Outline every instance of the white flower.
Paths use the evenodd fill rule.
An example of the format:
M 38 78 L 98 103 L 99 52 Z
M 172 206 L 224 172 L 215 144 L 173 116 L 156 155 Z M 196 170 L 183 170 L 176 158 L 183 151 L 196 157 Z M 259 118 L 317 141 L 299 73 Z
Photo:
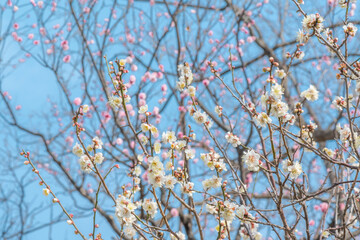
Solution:
M 215 105 L 215 113 L 220 117 L 221 117 L 223 108 L 222 107 L 217 105 L 216 107 Z
M 142 122 L 141 127 L 142 131 L 145 132 L 149 131 L 151 126 L 149 124 L 143 123 Z
M 149 200 L 151 199 L 145 199 L 142 205 L 143 208 L 148 214 L 151 218 L 154 218 L 155 214 L 156 216 L 157 210 L 157 203 L 154 201 Z
M 305 98 L 309 101 L 316 101 L 318 99 L 318 95 L 319 93 L 316 88 L 312 85 L 310 85 L 309 89 L 306 90 L 302 92 L 300 96 Z
M 89 110 L 89 106 L 87 105 L 83 105 L 83 109 L 82 107 L 83 111 L 83 113 L 87 113 Z
M 50 190 L 48 188 L 44 188 L 43 191 L 43 195 L 48 196 L 50 194 Z
M 126 226 L 124 229 L 124 233 L 126 237 L 131 238 L 133 238 L 136 234 L 136 230 L 131 226 Z
M 314 28 L 317 30 L 321 31 L 323 28 L 323 23 L 324 19 L 318 14 L 312 14 L 305 16 L 302 22 L 303 28 L 304 30 L 308 32 L 312 29 Z
M 168 131 L 162 134 L 162 141 L 165 143 L 174 143 L 177 139 L 175 135 L 175 132 L 172 131 Z
M 202 124 L 206 122 L 207 120 L 207 114 L 204 112 L 202 112 L 199 110 L 195 112 L 193 116 L 195 120 L 198 124 Z
M 148 105 L 145 105 L 141 106 L 138 112 L 138 113 L 142 114 L 147 112 L 148 110 Z
M 192 196 L 194 183 L 190 182 L 186 182 L 188 183 L 182 184 L 181 188 L 181 192 L 190 196 Z
M 338 3 L 341 8 L 346 8 L 348 3 L 349 3 L 349 0 L 338 0 Z M 350 0 L 350 3 L 356 3 L 356 0 Z
M 357 29 L 356 25 L 355 27 L 353 23 L 348 23 L 348 24 L 343 26 L 344 32 L 348 34 L 353 37 L 355 36 Z
M 180 91 L 183 91 L 185 87 L 190 86 L 193 80 L 193 75 L 189 66 L 187 63 L 182 64 L 178 65 L 179 79 L 179 80 L 176 85 L 177 85 L 177 89 Z M 192 93 L 195 95 L 195 92 Z M 191 96 L 191 93 L 190 94 Z
M 184 140 L 178 140 L 180 141 L 176 141 L 175 144 L 175 149 L 179 151 L 183 150 L 183 149 L 187 144 L 188 143 Z
M 288 167 L 288 171 L 290 172 L 290 176 L 293 180 L 294 179 L 298 178 L 301 173 L 302 173 L 302 169 L 301 165 L 297 160 L 296 162 Z
M 76 143 L 72 150 L 72 153 L 79 157 L 81 157 L 84 153 L 84 152 L 81 146 L 77 143 Z
M 115 96 L 111 96 L 110 95 L 109 100 L 108 102 L 111 107 L 115 109 L 120 108 L 122 103 L 122 99 L 119 97 Z
M 205 165 L 206 165 L 212 170 L 216 169 L 217 172 L 227 171 L 225 163 L 224 164 L 223 159 L 221 159 L 219 154 L 213 151 L 209 152 L 211 153 L 204 154 L 204 153 L 200 155 L 200 157 L 203 161 Z
M 101 164 L 103 162 L 104 158 L 102 153 L 96 153 L 94 157 L 94 162 L 98 164 Z
M 208 204 L 206 204 L 206 211 L 211 214 L 217 214 L 216 207 L 212 205 Z
M 224 202 L 224 207 L 221 212 L 221 217 L 222 217 L 227 221 L 232 222 L 235 216 L 235 212 L 237 208 L 236 204 L 233 203 L 227 200 L 227 201 Z
M 84 155 L 80 157 L 79 162 L 81 169 L 82 170 L 86 173 L 90 173 L 91 171 L 91 167 L 92 169 L 93 165 L 91 161 L 87 155 Z
M 168 175 L 164 177 L 164 184 L 165 188 L 172 189 L 174 188 L 174 186 L 177 182 L 176 178 L 175 177 L 171 175 Z
M 173 240 L 185 240 L 186 239 L 184 234 L 180 231 L 175 234 L 179 237 L 177 238 L 172 234 L 170 235 L 170 239 Z
M 285 93 L 283 92 L 284 90 L 282 86 L 276 83 L 271 87 L 271 94 L 270 92 L 271 96 L 272 96 L 276 99 L 281 99 L 283 94 Z
M 266 108 L 267 104 L 268 104 L 269 98 L 267 91 L 265 94 L 261 95 L 261 104 L 263 108 Z
M 141 170 L 140 165 L 137 165 L 134 169 L 133 174 L 136 176 L 140 176 L 141 172 Z
M 243 220 L 243 219 L 247 218 L 247 217 L 249 213 L 249 207 L 248 207 L 244 205 L 240 205 L 237 209 L 236 212 L 239 217 Z
M 160 161 L 158 156 L 153 156 L 155 157 L 149 157 L 148 160 L 149 167 L 149 171 L 153 173 L 157 173 L 155 174 L 162 172 L 164 170 L 163 163 Z
M 291 165 L 291 161 L 287 159 L 288 160 L 284 160 L 282 163 L 282 166 L 283 170 L 285 173 L 289 172 L 289 168 Z
M 202 180 L 202 184 L 205 191 L 206 189 L 206 191 L 210 189 L 211 188 L 217 188 L 221 186 L 222 178 L 220 178 L 214 175 L 212 178 L 204 180 L 203 182 Z
M 153 185 L 154 188 L 161 187 L 164 183 L 165 177 L 164 179 L 165 175 L 164 177 L 164 172 L 161 172 L 157 173 L 149 173 L 148 175 L 148 179 L 150 184 Z
M 196 89 L 195 87 L 191 86 L 188 87 L 188 92 L 191 97 L 195 97 Z
M 275 69 L 275 76 L 280 78 L 281 79 L 285 78 L 286 76 L 286 74 L 284 70 L 280 70 L 278 67 L 276 71 Z
M 264 112 L 262 112 L 255 117 L 255 121 L 256 125 L 263 127 L 265 127 L 267 124 L 272 122 L 271 118 Z
M 251 150 L 247 151 L 242 157 L 243 162 L 246 164 L 249 171 L 253 171 L 255 172 L 259 171 L 259 167 L 260 155 L 256 153 L 252 148 Z
M 189 159 L 193 159 L 195 156 L 195 150 L 191 149 L 186 149 L 185 152 L 186 157 L 189 161 Z
M 154 146 L 154 150 L 156 154 L 159 154 L 161 151 L 161 143 L 157 141 L 158 142 L 155 142 Z
M 344 110 L 342 109 L 345 108 L 347 107 L 347 103 L 345 99 L 344 98 L 340 96 L 335 96 L 337 97 L 333 100 L 332 104 L 340 111 Z
M 322 232 L 322 237 L 327 238 L 329 237 L 330 233 L 331 232 L 325 231 Z
M 351 140 L 351 132 L 349 127 L 348 126 L 344 126 L 343 129 L 339 123 L 336 128 L 338 132 L 340 135 L 340 140 L 345 143 L 346 142 L 349 140 Z
M 95 137 L 94 137 L 92 141 L 93 141 L 94 147 L 96 149 L 102 149 L 103 142 L 101 141 L 102 140 L 97 137 L 97 136 Z
M 150 131 L 152 135 L 157 137 L 158 133 L 158 129 L 153 125 L 150 126 Z
M 274 103 L 271 105 L 271 112 L 270 110 L 271 115 L 275 116 L 276 117 L 282 117 L 286 115 L 289 108 L 287 104 L 283 102 L 279 101 Z
M 232 133 L 231 132 L 227 132 L 227 135 L 226 133 L 225 138 L 227 141 L 229 143 L 234 147 L 236 148 L 237 146 L 241 145 L 241 141 L 240 141 L 239 137 L 238 137 Z

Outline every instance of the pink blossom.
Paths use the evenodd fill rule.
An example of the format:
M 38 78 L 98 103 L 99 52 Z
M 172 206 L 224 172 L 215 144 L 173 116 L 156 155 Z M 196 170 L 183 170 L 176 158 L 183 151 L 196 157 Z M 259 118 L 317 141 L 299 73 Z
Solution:
M 320 204 L 320 208 L 323 213 L 325 213 L 327 210 L 329 206 L 329 204 L 325 202 L 324 202 Z
M 66 55 L 63 59 L 63 62 L 68 63 L 70 62 L 71 58 L 71 56 L 70 55 Z
M 73 103 L 78 106 L 80 105 L 82 101 L 81 98 L 78 97 L 74 99 Z
M 173 217 L 175 217 L 179 215 L 179 213 L 177 209 L 176 208 L 172 208 L 170 212 Z

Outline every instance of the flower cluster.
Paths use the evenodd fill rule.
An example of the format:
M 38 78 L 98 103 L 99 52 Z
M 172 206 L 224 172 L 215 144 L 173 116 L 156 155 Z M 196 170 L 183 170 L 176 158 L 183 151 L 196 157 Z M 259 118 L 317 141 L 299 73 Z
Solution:
M 72 150 L 73 154 L 74 154 L 79 157 L 79 160 L 78 160 L 81 170 L 85 172 L 86 173 L 90 173 L 92 169 L 95 166 L 92 164 L 100 164 L 102 163 L 104 159 L 103 154 L 99 152 L 95 153 L 94 149 L 102 149 L 102 145 L 103 145 L 102 141 L 97 137 L 94 137 L 91 145 L 87 146 L 86 151 L 87 149 L 87 154 L 84 153 L 84 150 L 80 144 L 76 143 Z M 94 156 L 90 156 L 90 152 L 94 151 Z
M 323 27 L 323 23 L 324 19 L 317 13 L 318 14 L 312 14 L 305 16 L 302 22 L 303 29 L 307 32 L 308 32 L 313 29 L 320 31 L 322 31 Z
M 357 27 L 353 25 L 355 24 L 352 23 L 348 23 L 348 24 L 343 26 L 344 32 L 350 36 L 354 37 L 357 31 Z
M 214 200 L 206 204 L 206 211 L 211 214 L 215 215 L 219 215 L 223 219 L 220 223 L 215 229 L 222 234 L 226 235 L 227 233 L 226 228 L 230 228 L 233 221 L 236 218 L 243 222 L 246 227 L 241 230 L 240 234 L 243 239 L 254 239 L 258 240 L 262 239 L 262 235 L 257 231 L 258 227 L 258 224 L 254 222 L 256 219 L 249 211 L 249 207 L 242 205 L 238 205 L 233 202 L 228 200 L 224 201 L 218 201 Z M 248 229 L 251 231 L 247 231 L 246 228 Z
M 220 187 L 222 182 L 222 178 L 216 177 L 218 176 L 213 176 L 212 178 L 204 180 L 205 181 L 202 181 L 203 188 L 207 191 L 208 190 L 211 188 L 216 188 Z
M 310 85 L 310 87 L 306 90 L 302 92 L 300 96 L 303 97 L 309 101 L 316 101 L 318 99 L 318 95 L 319 93 L 316 88 L 312 85 Z
M 216 171 L 220 173 L 223 171 L 227 171 L 226 166 L 227 165 L 223 162 L 223 158 L 220 158 L 220 155 L 217 153 L 213 151 L 209 152 L 211 153 L 202 153 L 199 157 L 203 160 L 204 164 L 210 168 L 210 170 L 212 170 L 216 169 Z
M 178 65 L 179 80 L 176 85 L 178 90 L 181 91 L 182 91 L 191 84 L 193 80 L 193 76 L 192 72 L 188 63 L 186 63 Z
M 225 138 L 227 141 L 229 143 L 234 147 L 236 148 L 237 146 L 241 145 L 241 142 L 238 136 L 235 135 L 231 132 L 227 132 L 225 136 Z
M 290 177 L 293 179 L 295 179 L 299 177 L 302 172 L 302 168 L 300 163 L 298 161 L 294 162 L 293 162 L 289 160 L 284 160 L 283 163 L 283 171 L 286 173 L 290 173 Z

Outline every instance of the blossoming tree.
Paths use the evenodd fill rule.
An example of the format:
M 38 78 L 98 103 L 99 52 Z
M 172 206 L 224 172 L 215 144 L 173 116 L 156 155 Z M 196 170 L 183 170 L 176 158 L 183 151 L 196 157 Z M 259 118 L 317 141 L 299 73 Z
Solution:
M 45 232 L 62 240 L 64 232 L 73 231 L 72 239 L 300 239 L 355 239 L 360 233 L 358 218 L 360 211 L 359 162 L 360 132 L 358 119 L 360 98 L 360 59 L 357 29 L 360 20 L 356 10 L 356 1 L 350 0 L 305 2 L 301 0 L 251 1 L 231 0 L 189 1 L 89 1 L 85 0 L 21 2 L 9 0 L 0 4 L 2 23 L 0 31 L 1 62 L 1 122 L 4 140 L 3 158 L 10 159 L 2 164 L 4 174 L 1 195 L 3 231 L 0 236 L 5 239 L 32 237 Z M 9 78 L 35 66 L 38 78 L 48 78 L 37 95 L 45 94 L 49 101 L 39 100 L 38 115 L 32 115 L 30 106 L 21 99 L 36 91 L 18 84 L 12 92 Z M 20 152 L 25 164 L 20 164 L 19 155 L 13 152 Z M 41 211 L 47 217 L 38 217 Z

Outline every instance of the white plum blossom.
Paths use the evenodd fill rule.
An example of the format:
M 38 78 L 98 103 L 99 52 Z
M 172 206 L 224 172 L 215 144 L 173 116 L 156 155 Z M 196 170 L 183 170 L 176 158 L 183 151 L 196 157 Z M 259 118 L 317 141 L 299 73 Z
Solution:
M 279 101 L 271 105 L 271 109 L 270 113 L 271 115 L 280 118 L 278 117 L 282 117 L 286 115 L 289 108 L 287 104 L 283 102 Z
M 275 71 L 275 76 L 280 78 L 281 79 L 285 78 L 286 76 L 286 74 L 284 70 L 282 69 L 277 68 Z
M 299 176 L 302 172 L 302 168 L 301 164 L 297 161 L 296 162 L 291 164 L 290 166 L 289 164 L 288 170 L 290 174 L 290 177 L 293 179 L 295 179 L 299 177 Z
M 232 133 L 231 132 L 227 132 L 225 136 L 225 138 L 227 141 L 229 143 L 234 147 L 236 148 L 237 146 L 241 145 L 241 141 L 240 141 L 239 137 L 238 137 Z
M 146 123 L 142 123 L 141 126 L 141 130 L 144 132 L 146 132 L 150 130 L 151 126 L 150 125 Z
M 157 212 L 158 206 L 157 208 L 157 204 L 156 202 L 151 200 L 152 199 L 145 199 L 142 204 L 143 209 L 144 209 L 151 218 L 154 218 Z
M 203 160 L 204 164 L 210 168 L 210 170 L 212 170 L 216 169 L 217 172 L 227 171 L 226 166 L 219 154 L 213 151 L 210 151 L 212 152 L 206 154 L 202 153 L 199 157 Z
M 175 177 L 171 175 L 168 175 L 164 177 L 164 184 L 165 188 L 172 189 L 174 188 L 174 186 L 177 182 L 176 178 Z
M 124 233 L 126 237 L 131 238 L 132 238 L 136 235 L 136 231 L 132 226 L 128 225 L 124 228 Z
M 102 153 L 96 153 L 94 156 L 94 162 L 97 164 L 101 164 L 103 162 L 104 158 Z
M 177 139 L 175 135 L 175 132 L 171 131 L 167 131 L 162 134 L 162 139 L 163 143 L 170 143 L 170 144 L 175 142 Z
M 95 136 L 97 137 L 95 137 L 92 139 L 94 146 L 95 149 L 102 149 L 103 141 L 102 143 L 101 139 L 98 138 L 100 137 Z
M 206 211 L 211 214 L 217 214 L 216 207 L 212 205 L 208 204 L 206 204 Z
M 115 215 L 121 224 L 130 225 L 137 219 L 132 215 L 132 214 L 137 207 L 134 203 L 132 203 L 130 199 L 124 196 L 121 195 L 120 194 L 116 200 L 115 213 Z
M 72 150 L 72 153 L 79 157 L 81 157 L 84 153 L 84 152 L 81 146 L 77 143 L 76 143 Z
M 207 120 L 208 122 L 208 117 L 206 113 L 204 112 L 202 112 L 199 110 L 197 111 L 193 114 L 193 117 L 198 124 L 204 124 Z
M 323 23 L 324 19 L 318 14 L 309 14 L 305 17 L 304 18 L 302 22 L 303 28 L 303 29 L 308 32 L 313 29 L 315 29 L 319 31 L 322 31 L 323 27 Z
M 220 118 L 222 116 L 222 112 L 223 108 L 221 106 L 217 105 L 216 107 L 215 105 L 215 112 Z
M 185 88 L 191 84 L 193 80 L 193 75 L 191 70 L 189 64 L 186 63 L 178 65 L 179 80 L 177 83 L 177 88 L 179 91 L 183 91 L 184 89 Z
M 336 96 L 332 103 L 339 111 L 340 111 L 344 110 L 342 109 L 347 107 L 347 103 L 345 99 L 343 98 L 345 97 L 337 96 Z
M 343 26 L 344 32 L 353 37 L 354 37 L 357 31 L 357 27 L 352 23 L 348 23 L 348 24 Z
M 203 181 L 202 182 L 203 187 L 205 190 L 209 190 L 211 188 L 216 188 L 220 187 L 222 182 L 222 178 L 216 177 L 218 176 L 213 175 L 213 177 L 209 179 L 207 179 Z
M 178 238 L 172 234 L 170 236 L 170 240 L 185 240 L 186 238 L 184 234 L 180 231 L 175 234 L 179 237 Z
M 147 112 L 148 110 L 148 105 L 142 105 L 144 106 L 140 106 L 138 113 L 142 114 Z
M 271 96 L 275 98 L 276 99 L 281 99 L 283 94 L 284 94 L 284 90 L 282 86 L 276 83 L 271 87 L 271 93 L 270 91 Z
M 338 0 L 338 5 L 342 8 L 346 8 L 347 6 L 347 4 L 352 3 L 356 3 L 357 0 L 349 0 L 351 1 L 347 0 Z
M 188 196 L 192 196 L 193 191 L 194 183 L 191 182 L 187 182 L 181 185 L 181 192 L 188 195 Z
M 221 217 L 222 217 L 227 221 L 232 222 L 236 214 L 237 205 L 236 204 L 231 202 L 227 200 L 227 201 L 224 202 L 224 208 L 221 209 L 220 213 Z
M 191 97 L 195 97 L 196 92 L 196 88 L 193 86 L 189 86 L 188 88 L 188 92 Z
M 186 157 L 189 161 L 189 159 L 193 159 L 195 156 L 195 150 L 193 149 L 186 149 L 185 152 Z
M 296 39 L 300 44 L 305 43 L 307 43 L 309 39 L 309 35 L 307 33 L 300 29 L 298 32 Z
M 90 173 L 91 171 L 91 167 L 92 169 L 93 165 L 90 159 L 87 155 L 82 155 L 79 160 L 80 167 L 82 171 L 86 172 L 84 173 Z
M 305 98 L 309 101 L 316 101 L 318 99 L 318 95 L 319 93 L 316 88 L 312 85 L 310 85 L 310 87 L 306 90 L 302 92 L 300 96 Z
M 351 140 L 351 131 L 349 127 L 350 126 L 344 125 L 346 126 L 342 127 L 341 126 L 339 123 L 336 127 L 336 129 L 338 132 L 340 136 L 340 140 L 344 143 L 348 141 L 349 140 Z
M 246 164 L 249 171 L 253 171 L 255 172 L 259 171 L 260 161 L 260 155 L 256 153 L 252 148 L 251 150 L 247 151 L 242 157 L 243 162 Z
M 154 150 L 156 154 L 159 154 L 161 151 L 161 143 L 157 141 L 156 143 L 155 141 L 153 148 L 154 146 Z
M 255 115 L 254 119 L 256 124 L 258 126 L 264 127 L 268 124 L 272 122 L 271 118 L 264 112 L 259 113 L 256 117 Z

